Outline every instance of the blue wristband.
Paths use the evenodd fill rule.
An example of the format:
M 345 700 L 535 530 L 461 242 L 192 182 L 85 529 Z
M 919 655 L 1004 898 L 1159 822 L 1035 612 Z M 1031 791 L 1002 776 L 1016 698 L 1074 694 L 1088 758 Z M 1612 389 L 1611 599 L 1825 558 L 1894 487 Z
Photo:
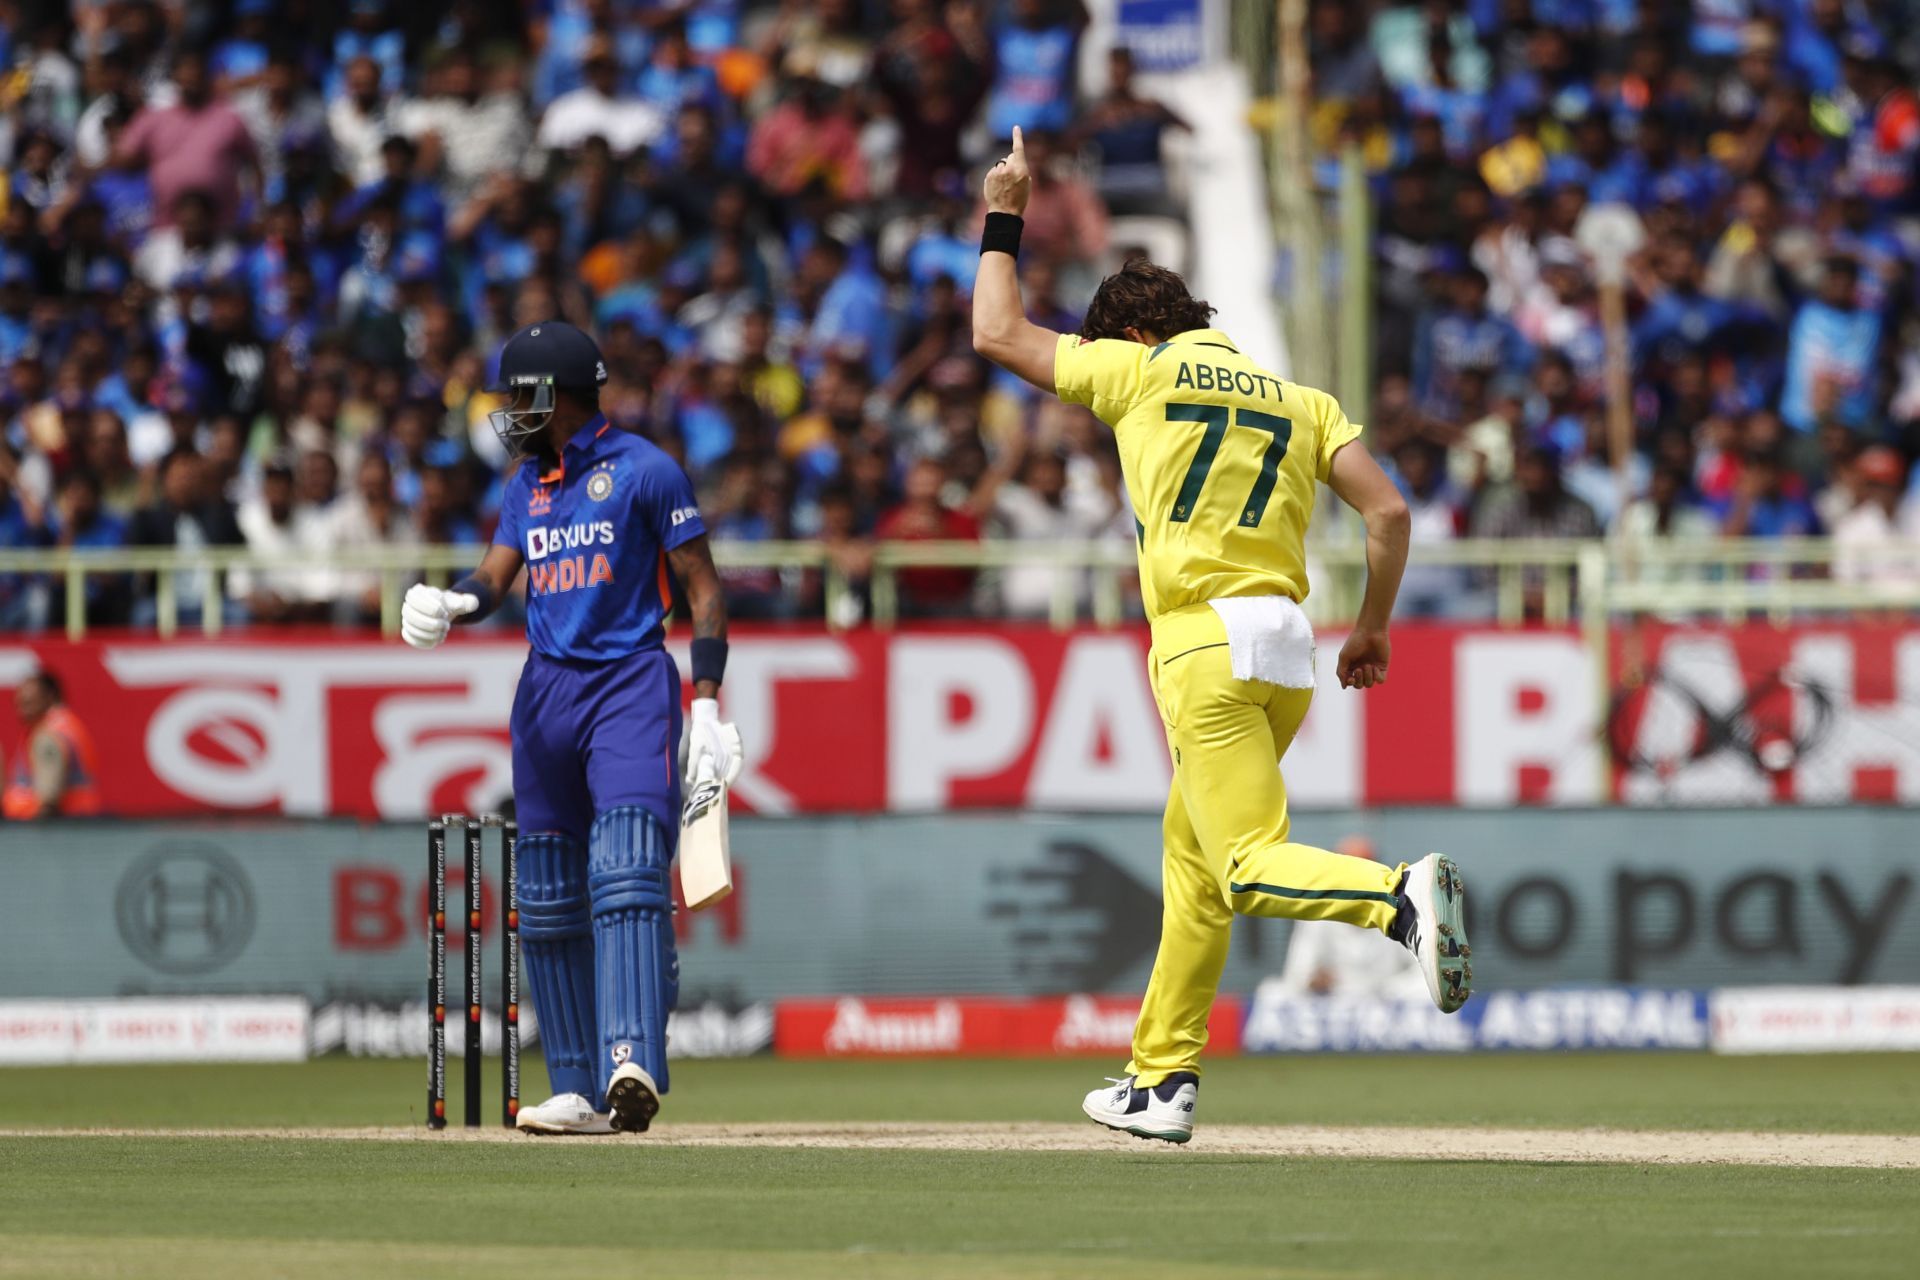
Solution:
M 493 611 L 498 602 L 493 591 L 484 583 L 473 576 L 467 576 L 454 584 L 448 589 L 453 592 L 473 595 L 478 602 L 478 608 L 464 617 L 470 620 L 483 619 Z
M 722 682 L 728 653 L 728 644 L 725 639 L 710 637 L 695 637 L 691 643 L 691 674 L 694 682 L 711 681 L 717 685 Z

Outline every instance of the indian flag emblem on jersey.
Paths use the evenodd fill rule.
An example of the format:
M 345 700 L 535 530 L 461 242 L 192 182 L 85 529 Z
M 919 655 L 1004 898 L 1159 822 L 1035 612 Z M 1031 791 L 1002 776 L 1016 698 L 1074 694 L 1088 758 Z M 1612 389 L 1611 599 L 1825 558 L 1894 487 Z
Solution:
M 606 469 L 597 469 L 588 477 L 586 489 L 589 498 L 596 502 L 603 501 L 611 494 L 613 486 L 613 477 L 611 471 Z

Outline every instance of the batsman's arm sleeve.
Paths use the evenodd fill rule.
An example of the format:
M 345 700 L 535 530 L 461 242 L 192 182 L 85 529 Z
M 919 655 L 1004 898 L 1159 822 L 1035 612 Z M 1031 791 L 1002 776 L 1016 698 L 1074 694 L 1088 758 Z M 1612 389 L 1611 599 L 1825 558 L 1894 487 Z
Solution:
M 476 609 L 455 619 L 456 623 L 469 624 L 483 620 L 496 610 L 505 597 L 522 565 L 522 558 L 517 547 L 497 542 L 491 546 L 474 572 L 452 585 L 451 591 L 472 594 L 479 603 Z

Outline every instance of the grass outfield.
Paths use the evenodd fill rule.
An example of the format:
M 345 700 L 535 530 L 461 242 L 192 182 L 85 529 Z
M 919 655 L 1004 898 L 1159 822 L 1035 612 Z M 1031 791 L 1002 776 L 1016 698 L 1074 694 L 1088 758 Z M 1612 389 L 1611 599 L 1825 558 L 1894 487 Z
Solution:
M 1201 1092 L 1200 1123 L 1426 1125 L 1920 1133 L 1920 1057 L 1899 1054 L 1730 1058 L 1694 1053 L 1230 1058 L 1210 1065 Z M 300 1065 L 18 1069 L 0 1071 L 0 1129 L 22 1127 L 171 1128 L 417 1124 L 425 1107 L 424 1061 L 335 1058 Z M 1097 1059 L 966 1062 L 797 1062 L 756 1059 L 677 1063 L 661 1123 L 819 1121 L 1077 1121 L 1079 1098 L 1120 1065 Z M 484 1115 L 491 1124 L 499 1118 L 498 1063 L 486 1063 Z M 535 1052 L 527 1060 L 522 1085 L 530 1101 L 544 1096 L 544 1071 Z M 461 1115 L 461 1074 L 456 1050 L 449 1074 L 449 1115 Z
M 1906 1276 L 1920 1252 L 1920 1173 L 1908 1170 L 1285 1158 L 1206 1154 L 1207 1122 L 1756 1129 L 1920 1133 L 1920 1082 L 1913 1057 L 1734 1059 L 1621 1056 L 1241 1060 L 1218 1063 L 1203 1089 L 1201 1140 L 1181 1151 L 1116 1139 L 1108 1150 L 1023 1152 L 649 1146 L 645 1138 L 482 1143 L 238 1137 L 0 1137 L 0 1276 L 491 1276 L 631 1274 L 668 1277 L 1181 1277 L 1474 1275 L 1523 1277 Z M 422 1064 L 331 1060 L 299 1067 L 15 1070 L 0 1072 L 0 1127 L 320 1126 L 406 1123 L 420 1114 Z M 781 1063 L 680 1063 L 663 1122 L 1063 1121 L 1099 1074 L 1099 1063 Z
M 644 1149 L 640 1142 L 468 1144 L 71 1138 L 13 1140 L 0 1150 L 15 1173 L 0 1190 L 0 1275 L 349 1276 L 353 1275 L 958 1276 L 1490 1276 L 1635 1277 L 1908 1275 L 1920 1244 L 1920 1178 L 1862 1171 L 1803 1172 L 1761 1169 L 1247 1160 L 1125 1148 L 1102 1155 Z

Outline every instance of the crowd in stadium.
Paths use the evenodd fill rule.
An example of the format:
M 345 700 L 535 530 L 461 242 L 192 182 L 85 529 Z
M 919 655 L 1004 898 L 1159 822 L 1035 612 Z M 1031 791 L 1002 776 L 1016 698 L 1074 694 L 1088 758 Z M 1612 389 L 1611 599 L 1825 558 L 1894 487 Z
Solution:
M 0 546 L 244 546 L 303 555 L 307 568 L 232 575 L 227 610 L 257 622 L 371 618 L 378 581 L 325 564 L 337 548 L 485 540 L 506 457 L 488 427 L 490 360 L 516 326 L 558 314 L 593 328 L 608 357 L 607 416 L 672 450 L 695 478 L 716 541 L 818 538 L 857 584 L 881 539 L 1133 539 L 1111 441 L 1090 417 L 992 372 L 970 349 L 966 304 L 977 250 L 977 175 L 1020 124 L 1040 175 L 1021 262 L 1035 317 L 1061 330 L 1127 247 L 1110 233 L 1114 214 L 1179 217 L 1163 180 L 1163 136 L 1186 123 L 1136 84 L 1124 49 L 1095 86 L 1080 84 L 1078 0 L 782 0 L 776 5 L 568 0 L 520 5 L 246 0 L 174 7 L 136 0 L 39 7 L 0 2 L 0 200 Z M 1356 142 L 1376 184 L 1379 371 L 1371 438 L 1410 490 L 1419 538 L 1602 533 L 1891 538 L 1917 525 L 1906 477 L 1920 442 L 1920 355 L 1911 340 L 1920 113 L 1888 7 L 1829 0 L 1471 0 L 1402 5 L 1325 0 L 1310 7 L 1316 138 L 1325 159 Z M 1646 248 L 1630 265 L 1637 498 L 1621 510 L 1605 447 L 1600 326 L 1592 263 L 1574 236 L 1583 204 L 1624 200 L 1645 220 Z M 910 612 L 1045 614 L 1049 574 L 918 570 L 903 582 Z M 818 576 L 738 571 L 728 581 L 738 617 L 819 616 Z M 0 627 L 43 625 L 63 609 L 63 582 L 0 576 Z M 94 623 L 151 622 L 152 581 L 90 578 L 85 609 Z M 183 576 L 179 608 L 190 621 L 202 596 Z
M 1920 535 L 1910 464 L 1920 452 L 1920 369 L 1913 273 L 1920 250 L 1920 101 L 1913 89 L 1912 5 L 1835 0 L 1696 0 L 1690 5 L 1611 0 L 1488 0 L 1396 6 L 1322 2 L 1312 7 L 1315 133 L 1325 152 L 1357 145 L 1376 190 L 1379 366 L 1372 444 L 1395 458 L 1416 510 L 1416 538 L 1595 535 L 1780 537 L 1829 533 L 1848 549 Z M 1582 214 L 1603 201 L 1632 207 L 1644 241 L 1625 266 L 1635 437 L 1624 509 L 1607 438 L 1602 311 L 1594 258 L 1581 239 Z M 1841 552 L 1842 575 L 1901 571 Z

